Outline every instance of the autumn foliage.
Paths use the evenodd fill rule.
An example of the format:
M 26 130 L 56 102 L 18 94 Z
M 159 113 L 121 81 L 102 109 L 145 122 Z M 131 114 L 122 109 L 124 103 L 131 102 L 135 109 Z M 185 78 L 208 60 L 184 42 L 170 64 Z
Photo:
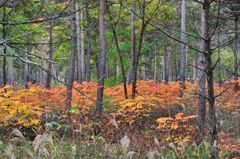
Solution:
M 103 130 L 100 132 L 105 137 L 110 138 L 114 138 L 121 134 L 131 131 L 135 132 L 139 135 L 143 135 L 146 128 L 155 132 L 163 142 L 170 142 L 177 144 L 184 142 L 192 143 L 196 138 L 197 130 L 196 125 L 197 97 L 197 84 L 186 82 L 186 89 L 182 90 L 178 82 L 169 82 L 168 84 L 160 83 L 156 83 L 153 81 L 139 81 L 137 87 L 137 97 L 134 99 L 125 99 L 122 85 L 105 88 L 105 98 L 108 103 L 103 104 L 106 108 L 104 112 L 102 122 L 97 125 Z M 22 86 L 11 86 L 7 85 L 0 89 L 0 130 L 10 130 L 15 127 L 22 131 L 26 131 L 30 128 L 37 132 L 42 132 L 46 127 L 50 125 L 57 130 L 64 130 L 66 125 L 67 115 L 69 112 L 72 117 L 72 122 L 70 126 L 74 132 L 84 131 L 86 133 L 94 133 L 96 124 L 93 122 L 93 118 L 95 107 L 97 84 L 91 82 L 87 83 L 85 82 L 81 84 L 74 82 L 73 98 L 70 110 L 65 110 L 65 98 L 66 90 L 64 86 L 59 85 L 53 86 L 51 90 L 45 89 L 38 85 L 30 85 L 30 89 L 22 89 Z M 216 94 L 220 93 L 227 89 L 227 93 L 223 93 L 215 102 L 219 110 L 220 115 L 225 116 L 229 113 L 233 121 L 239 118 L 239 113 L 240 93 L 229 93 L 234 90 L 226 84 L 220 87 L 216 85 Z M 230 141 L 226 141 L 226 147 L 235 151 L 239 149 L 235 147 L 231 147 Z M 128 89 L 129 96 L 131 96 L 131 87 L 129 84 Z M 231 135 L 222 132 L 219 136 Z M 184 96 L 180 96 L 180 93 L 184 93 Z M 238 133 L 240 130 L 235 128 Z

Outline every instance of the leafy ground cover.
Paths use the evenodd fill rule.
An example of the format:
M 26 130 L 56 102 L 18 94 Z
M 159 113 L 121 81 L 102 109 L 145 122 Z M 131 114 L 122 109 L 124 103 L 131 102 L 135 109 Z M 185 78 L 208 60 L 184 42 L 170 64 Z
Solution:
M 22 89 L 22 85 L 12 86 L 7 86 L 0 89 L 0 158 L 79 158 L 125 158 L 177 158 L 207 158 L 208 146 L 207 142 L 198 143 L 198 135 L 196 126 L 197 100 L 197 84 L 185 82 L 186 89 L 182 90 L 180 84 L 176 82 L 170 82 L 167 84 L 150 81 L 139 81 L 137 87 L 137 97 L 134 99 L 124 99 L 123 87 L 119 85 L 106 88 L 105 93 L 104 113 L 101 120 L 97 120 L 94 115 L 96 91 L 97 85 L 91 82 L 82 84 L 74 83 L 73 100 L 71 109 L 66 112 L 65 105 L 65 87 L 57 85 L 50 90 L 45 89 L 38 85 L 33 85 L 28 89 Z M 234 92 L 231 84 L 226 84 L 214 87 L 217 95 L 224 91 L 216 100 L 217 109 L 219 140 L 219 152 L 221 158 L 236 158 L 240 156 L 240 92 Z M 130 97 L 131 86 L 128 86 L 129 94 Z M 72 118 L 69 123 L 69 113 Z

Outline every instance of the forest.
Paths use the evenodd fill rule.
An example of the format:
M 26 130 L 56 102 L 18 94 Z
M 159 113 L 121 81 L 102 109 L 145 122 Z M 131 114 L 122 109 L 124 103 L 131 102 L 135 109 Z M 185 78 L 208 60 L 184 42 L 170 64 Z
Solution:
M 0 0 L 0 159 L 240 159 L 240 62 L 239 57 L 240 35 L 240 0 L 234 0 Z

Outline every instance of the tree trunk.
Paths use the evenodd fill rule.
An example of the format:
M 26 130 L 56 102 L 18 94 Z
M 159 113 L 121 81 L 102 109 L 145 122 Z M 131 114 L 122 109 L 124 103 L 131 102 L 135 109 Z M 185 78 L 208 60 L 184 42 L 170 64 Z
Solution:
M 91 68 L 90 64 L 91 48 L 91 35 L 90 20 L 89 10 L 88 5 L 89 5 L 88 2 L 89 4 L 88 0 L 85 4 L 86 6 L 86 18 L 87 24 L 86 28 L 87 40 L 87 49 L 86 64 L 86 80 L 87 82 L 91 81 Z
M 7 55 L 7 48 L 5 43 L 3 50 L 3 51 L 5 55 L 3 58 L 3 69 L 2 67 L 3 73 L 3 88 L 7 83 L 7 58 L 6 53 Z M 3 36 L 3 40 L 6 40 L 7 32 L 6 24 L 3 24 L 2 32 Z M 4 3 L 3 10 L 3 22 L 4 22 L 8 21 L 6 19 L 6 7 Z
M 163 45 L 163 79 L 164 83 L 168 83 L 169 79 L 169 75 L 168 64 L 168 55 L 166 43 L 166 38 L 163 34 L 163 43 L 162 41 Z
M 115 44 L 117 51 L 120 62 L 121 69 L 123 78 L 123 83 L 124 91 L 125 99 L 129 98 L 128 97 L 127 86 L 127 81 L 126 77 L 124 64 L 123 62 L 123 58 L 121 54 L 121 50 L 120 49 L 118 40 L 116 30 L 116 26 L 117 25 L 113 24 L 113 19 L 110 12 L 109 8 L 106 8 L 109 10 L 107 10 L 109 14 L 110 20 L 112 21 L 111 26 L 112 31 L 113 33 Z
M 235 36 L 233 42 L 234 58 L 234 73 L 233 78 L 234 76 L 234 81 L 237 81 L 238 79 L 239 74 L 238 73 L 239 64 L 238 61 L 238 39 L 239 41 L 238 36 L 239 38 L 238 33 L 238 29 L 239 19 L 240 19 L 238 15 L 236 15 L 235 20 Z M 234 90 L 237 92 L 239 90 L 239 86 L 238 82 L 235 82 L 234 86 Z
M 81 75 L 82 81 L 86 81 L 85 70 L 85 46 L 84 41 L 85 43 L 84 27 L 80 26 L 81 28 L 81 63 L 80 61 L 81 67 L 81 71 L 82 77 Z M 83 15 L 83 10 L 81 10 L 80 13 L 80 17 L 81 23 L 84 22 Z M 84 2 L 84 0 L 83 1 L 83 6 L 85 5 Z
M 169 81 L 173 80 L 172 79 L 172 67 L 171 62 L 172 64 L 171 60 L 172 62 L 172 48 L 170 45 L 167 49 L 168 56 L 167 59 L 167 65 L 169 77 Z
M 52 58 L 54 49 L 53 48 L 53 32 L 54 22 L 52 19 L 50 23 L 49 34 L 49 45 L 48 58 L 49 62 L 48 60 L 48 69 L 46 81 L 46 88 L 49 89 L 51 88 L 52 74 Z
M 54 68 L 55 68 L 55 72 L 56 74 L 55 75 L 57 80 L 61 80 L 59 68 L 59 65 L 57 63 Z
M 135 3 L 132 3 L 132 9 L 133 11 L 131 13 L 131 41 L 132 45 L 131 52 L 131 64 L 129 72 L 129 76 L 128 78 L 129 84 L 132 82 L 133 78 L 133 72 L 134 66 L 137 60 L 136 43 L 136 27 L 134 23 L 135 23 L 136 19 L 135 13 L 133 13 L 137 10 L 136 9 Z
M 181 59 L 180 72 L 180 76 L 179 74 L 180 81 L 185 82 L 186 78 L 186 69 L 187 65 L 186 60 L 186 45 L 184 44 L 182 44 L 187 42 L 186 41 L 186 33 L 185 35 L 186 31 L 186 0 L 182 0 L 181 11 L 181 40 L 183 43 L 182 42 L 181 45 Z
M 205 0 L 203 4 L 203 12 L 205 13 L 206 27 L 206 36 L 205 41 L 206 49 L 206 53 L 204 54 L 205 58 L 206 65 L 207 83 L 207 88 L 209 111 L 209 116 L 210 122 L 209 120 L 210 132 L 210 155 L 212 159 L 216 159 L 218 158 L 217 141 L 217 127 L 216 129 L 217 121 L 215 107 L 214 85 L 213 70 L 212 58 L 211 41 L 210 30 L 211 26 L 210 11 L 210 3 L 212 3 L 208 0 Z
M 7 60 L 7 83 L 11 85 L 14 85 L 14 76 L 13 61 L 13 57 L 8 57 Z
M 157 50 L 155 47 L 154 54 L 154 70 L 153 79 L 156 83 L 157 75 Z
M 221 73 L 221 52 L 220 48 L 218 48 L 218 79 L 219 85 L 220 87 L 222 83 L 221 75 L 222 71 Z M 217 43 L 218 47 L 220 46 L 220 27 L 218 27 L 218 28 Z
M 71 108 L 72 94 L 72 89 L 74 80 L 74 76 L 75 60 L 75 54 L 76 40 L 75 35 L 76 31 L 75 20 L 75 14 L 72 14 L 70 18 L 70 22 L 71 36 L 71 54 L 69 66 L 67 76 L 67 83 L 66 100 L 66 110 L 69 110 Z M 71 9 L 71 12 L 74 13 L 75 11 L 75 0 L 72 0 L 70 5 Z M 70 120 L 70 115 L 69 118 Z
M 176 57 L 174 59 L 174 69 L 175 67 L 174 71 L 175 69 L 174 74 L 174 78 L 177 83 L 178 79 L 178 61 Z
M 26 63 L 24 63 L 24 81 L 23 81 L 25 89 L 28 89 L 29 88 L 28 84 L 30 80 L 30 64 Z M 28 61 L 29 60 L 28 55 L 28 53 L 31 53 L 32 47 L 29 45 L 27 45 L 26 50 L 26 52 L 24 52 L 25 56 L 25 60 Z
M 168 83 L 169 79 L 169 77 L 168 64 L 167 65 L 168 61 L 168 58 L 167 53 L 165 47 L 167 46 L 164 46 L 163 61 L 163 79 L 164 83 Z
M 81 54 L 81 33 L 80 18 L 80 12 L 76 12 L 76 23 L 77 39 L 77 78 L 79 83 L 82 83 L 83 79 L 82 78 L 82 66 L 81 61 L 82 63 L 81 57 L 82 59 Z M 76 3 L 76 11 L 80 10 L 79 9 L 78 5 L 80 4 Z
M 143 16 L 141 20 L 141 27 L 139 36 L 138 49 L 136 53 L 135 53 L 133 57 L 134 57 L 132 61 L 132 98 L 135 98 L 136 96 L 137 80 L 137 75 L 138 65 L 141 53 L 143 39 L 144 31 L 146 26 L 144 16 L 145 18 L 145 0 L 144 3 L 142 6 L 143 7 L 142 10 L 143 13 L 142 14 Z M 134 5 L 133 8 L 135 8 Z
M 147 80 L 151 80 L 152 78 L 152 73 L 151 62 L 152 64 L 151 57 L 151 53 L 149 50 L 148 55 L 148 65 L 147 69 L 148 67 L 147 72 Z
M 94 70 L 95 78 L 98 79 L 99 77 L 98 65 L 98 61 L 96 57 L 94 63 Z
M 0 88 L 3 84 L 3 78 L 2 73 L 0 75 Z M 0 73 L 1 71 L 2 72 L 2 68 L 0 68 Z
M 106 56 L 106 49 L 105 32 L 104 16 L 105 14 L 105 0 L 100 0 L 99 21 L 99 30 L 100 50 L 99 65 L 99 75 L 98 82 L 97 97 L 96 110 L 96 114 L 97 116 L 101 116 L 103 105 L 103 100 L 104 82 L 105 74 Z
M 203 53 L 199 53 L 199 56 L 197 60 L 197 66 L 198 68 L 197 73 L 198 85 L 199 83 L 198 91 L 199 95 L 198 104 L 198 128 L 201 139 L 202 138 L 204 134 L 205 119 L 206 109 L 206 90 L 205 86 L 206 82 L 205 71 L 204 73 L 206 63 L 204 58 L 205 58 Z M 206 42 L 205 40 L 207 36 L 206 27 L 206 12 L 202 7 L 201 12 L 201 20 L 200 24 L 201 34 L 200 47 L 200 51 L 205 52 L 206 52 Z
M 148 80 L 148 64 L 143 64 L 141 68 L 143 69 L 139 69 L 140 71 L 141 73 L 142 71 L 142 78 L 144 81 Z M 143 58 L 144 60 L 144 55 Z M 147 58 L 147 57 L 146 56 L 146 58 Z M 141 77 L 140 78 L 141 80 Z
M 118 78 L 120 74 L 119 65 L 116 65 L 116 80 Z M 126 81 L 126 76 L 125 79 Z
M 38 80 L 39 78 L 39 82 L 42 86 L 45 82 L 45 71 L 42 69 L 44 68 L 38 67 L 39 74 L 37 75 L 39 75 Z M 44 67 L 45 66 L 44 61 L 42 58 L 40 61 L 42 67 Z
M 195 57 L 193 60 L 192 66 L 193 64 L 193 81 L 196 82 L 197 80 L 197 71 L 198 65 L 197 64 L 197 60 Z
M 175 54 L 174 59 L 172 63 L 172 56 L 175 52 L 176 54 L 176 47 L 174 43 L 174 40 L 172 39 L 170 39 L 170 52 L 171 50 L 170 57 L 170 69 L 169 67 L 170 71 L 170 77 L 173 82 L 173 80 L 177 81 L 178 71 L 177 73 L 176 59 L 177 61 L 176 56 Z M 176 21 L 173 28 L 174 28 L 172 31 L 171 36 L 174 37 L 176 36 L 176 30 L 177 24 Z
M 105 77 L 107 80 L 109 77 L 109 69 L 108 58 L 106 58 L 106 62 L 105 71 L 106 76 Z

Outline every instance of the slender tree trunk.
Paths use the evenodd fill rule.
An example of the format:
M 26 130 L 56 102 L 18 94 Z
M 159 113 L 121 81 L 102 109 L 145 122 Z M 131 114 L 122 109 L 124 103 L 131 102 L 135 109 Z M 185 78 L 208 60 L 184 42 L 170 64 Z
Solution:
M 168 83 L 169 79 L 169 75 L 168 64 L 168 57 L 167 48 L 165 47 L 167 47 L 164 43 L 163 48 L 163 79 L 165 83 Z
M 154 72 L 153 79 L 156 83 L 157 75 L 157 50 L 155 47 L 154 54 Z
M 71 108 L 72 94 L 72 90 L 74 79 L 74 75 L 75 61 L 75 57 L 76 37 L 75 32 L 76 34 L 75 18 L 75 14 L 72 14 L 70 18 L 70 22 L 71 36 L 71 54 L 69 66 L 67 76 L 67 83 L 66 100 L 66 110 L 69 110 Z M 71 9 L 71 12 L 75 13 L 75 0 L 72 0 L 70 5 Z M 71 120 L 70 118 L 70 114 L 69 117 L 70 121 Z
M 87 40 L 87 49 L 86 64 L 86 80 L 87 82 L 91 81 L 91 68 L 90 64 L 91 48 L 91 33 L 90 22 L 89 7 L 88 8 L 89 2 L 87 1 L 85 5 L 86 5 L 86 18 L 87 24 L 86 28 Z
M 135 23 L 136 19 L 135 13 L 134 12 L 136 11 L 136 7 L 134 1 L 132 4 L 132 8 L 133 12 L 131 12 L 131 41 L 132 45 L 131 52 L 132 56 L 131 54 L 131 64 L 129 72 L 129 80 L 128 78 L 129 83 L 132 82 L 133 78 L 133 72 L 134 66 L 137 60 L 136 44 L 136 27 L 134 23 Z
M 6 72 L 7 68 L 6 65 L 7 67 L 7 59 L 5 55 L 3 58 L 3 88 L 7 83 L 7 70 Z M 4 47 L 4 54 L 6 54 L 6 47 Z
M 14 85 L 14 77 L 13 62 L 13 58 L 12 57 L 8 57 L 7 60 L 7 83 L 11 85 Z M 10 55 L 12 54 L 10 53 L 9 53 Z
M 4 56 L 3 63 L 3 86 L 5 86 L 8 82 L 8 84 L 13 85 L 14 82 L 12 81 L 14 80 L 13 73 L 13 67 L 12 63 L 13 61 L 12 57 L 10 57 Z M 6 40 L 7 38 L 7 25 L 5 24 L 3 24 L 3 39 Z M 6 13 L 6 7 L 4 3 L 3 10 L 3 21 L 5 22 L 9 21 L 6 19 L 8 19 Z M 7 40 L 5 44 L 4 42 L 3 52 L 5 55 L 8 54 L 7 49 Z
M 198 104 L 198 128 L 200 136 L 203 137 L 204 133 L 205 120 L 206 108 L 206 90 L 205 86 L 206 82 L 206 78 L 204 70 L 205 70 L 205 65 L 206 63 L 204 58 L 205 58 L 203 53 L 199 53 L 199 56 L 197 62 L 197 66 L 198 68 L 197 73 L 197 77 L 199 86 L 198 91 L 199 95 Z M 201 34 L 200 47 L 200 51 L 205 52 L 206 52 L 206 42 L 205 40 L 207 36 L 206 27 L 206 12 L 202 7 L 201 12 L 201 20 L 200 24 Z
M 238 31 L 239 18 L 240 19 L 238 15 L 236 15 L 235 20 L 235 36 L 233 42 L 234 58 L 234 74 L 233 76 L 235 81 L 238 81 L 238 75 L 239 77 L 238 71 L 239 67 L 238 56 L 238 42 L 239 38 L 237 37 L 239 37 L 238 33 L 239 29 Z M 239 86 L 238 82 L 235 82 L 234 86 L 234 90 L 237 91 L 239 90 Z
M 184 44 L 182 44 L 187 42 L 186 41 L 186 33 L 185 35 L 186 31 L 186 0 L 182 0 L 181 11 L 181 40 L 183 43 L 182 42 L 181 45 L 181 59 L 180 72 L 180 76 L 179 74 L 180 81 L 185 82 L 186 78 L 186 69 L 187 65 L 186 60 L 186 45 Z
M 127 85 L 127 81 L 126 77 L 124 64 L 123 62 L 123 58 L 121 54 L 121 50 L 120 49 L 118 40 L 116 30 L 116 26 L 117 25 L 113 24 L 113 19 L 110 13 L 110 11 L 108 7 L 107 10 L 109 14 L 110 19 L 112 22 L 111 24 L 111 28 L 113 33 L 115 44 L 117 51 L 120 62 L 121 69 L 123 78 L 123 83 L 124 91 L 125 99 L 128 99 Z
M 116 80 L 118 78 L 120 74 L 119 65 L 117 65 L 116 68 Z M 126 82 L 126 78 L 125 76 L 125 80 Z
M 39 82 L 41 85 L 45 83 L 45 74 L 44 70 L 40 67 L 38 67 L 38 71 L 39 73 L 38 76 L 39 74 L 38 80 L 39 78 Z M 42 58 L 40 61 L 42 67 L 44 67 L 44 61 Z
M 131 69 L 132 71 L 131 65 L 127 74 L 127 84 L 129 85 L 131 82 L 131 76 L 132 72 Z
M 55 68 L 56 75 L 55 75 L 57 80 L 61 80 L 59 68 L 59 65 L 57 63 L 54 68 Z
M 173 63 L 172 61 L 172 56 L 176 51 L 176 46 L 174 45 L 174 41 L 172 38 L 170 41 L 170 52 L 171 50 L 169 57 L 170 55 L 169 60 L 170 58 L 170 65 L 169 67 L 170 73 L 169 72 L 170 76 L 171 79 L 169 80 L 173 80 L 177 81 L 177 79 L 176 79 L 178 75 L 177 72 L 176 61 L 177 60 L 175 55 L 174 58 Z M 176 21 L 174 25 L 173 29 L 174 28 L 171 34 L 172 37 L 175 37 L 176 35 L 176 30 L 175 32 L 177 25 Z M 176 78 L 175 76 L 176 74 Z
M 77 39 L 77 78 L 79 83 L 82 83 L 83 79 L 82 78 L 82 66 L 81 61 L 82 63 L 81 57 L 82 59 L 81 54 L 81 33 L 80 18 L 80 13 L 81 12 L 76 12 L 76 23 Z M 76 10 L 78 11 L 79 9 L 79 5 L 80 4 L 76 3 Z
M 97 80 L 99 77 L 98 64 L 97 58 L 95 58 L 94 65 L 94 73 Z
M 197 64 L 197 60 L 195 57 L 193 60 L 192 66 L 193 64 L 193 81 L 196 82 L 197 80 L 197 71 L 198 65 Z
M 52 74 L 52 58 L 54 49 L 53 48 L 53 32 L 54 22 L 52 19 L 50 23 L 49 34 L 49 44 L 48 59 L 49 59 L 48 64 L 48 69 L 46 81 L 46 88 L 49 89 L 51 88 Z
M 172 48 L 170 45 L 167 49 L 167 55 L 168 53 L 167 61 L 167 65 L 169 77 L 169 81 L 173 80 L 172 79 L 172 64 L 171 66 L 172 60 Z
M 3 88 L 7 83 L 7 56 L 5 56 L 3 58 L 3 66 L 2 64 L 3 68 L 2 68 L 3 70 Z M 7 35 L 7 31 L 6 24 L 3 24 L 2 32 L 3 36 L 3 40 L 5 40 Z M 6 22 L 6 7 L 4 3 L 3 10 L 3 22 Z M 7 51 L 6 42 L 3 49 L 3 51 L 5 55 L 7 54 Z
M 105 78 L 108 79 L 109 77 L 109 71 L 108 58 L 106 58 L 106 64 L 105 68 L 106 66 L 105 70 L 105 74 L 106 74 Z
M 24 83 L 23 81 L 25 89 L 28 89 L 29 88 L 28 84 L 30 80 L 30 64 L 26 63 L 24 63 Z M 24 52 L 25 56 L 25 60 L 28 61 L 29 60 L 28 55 L 28 53 L 31 53 L 32 47 L 29 45 L 27 45 L 26 50 L 25 54 Z
M 142 75 L 143 77 L 142 78 L 145 81 L 148 80 L 148 65 L 144 64 L 142 65 L 142 67 L 139 69 L 139 71 L 141 75 L 141 72 L 142 72 Z M 144 55 L 142 60 L 144 59 Z M 141 77 L 140 78 L 141 79 Z M 147 58 L 147 57 L 146 57 Z M 142 68 L 142 69 L 141 69 Z
M 81 63 L 80 61 L 81 66 L 81 70 L 82 76 L 81 75 L 82 81 L 86 81 L 85 70 L 85 38 L 84 31 L 85 31 L 84 27 L 80 26 L 81 28 Z M 83 15 L 83 10 L 81 10 L 80 13 L 80 17 L 81 23 L 84 22 Z M 83 2 L 83 6 L 85 6 L 84 0 L 81 2 Z
M 99 21 L 99 31 L 100 49 L 99 66 L 99 75 L 98 84 L 97 97 L 96 110 L 96 114 L 97 116 L 101 116 L 102 112 L 103 104 L 103 98 L 104 84 L 106 59 L 106 49 L 105 32 L 104 16 L 105 14 L 105 0 L 100 0 Z
M 144 31 L 144 27 L 142 27 L 140 34 L 139 42 L 138 46 L 138 50 L 136 56 L 136 60 L 138 60 L 133 62 L 132 77 L 132 98 L 135 98 L 136 96 L 137 80 L 137 72 L 139 60 L 142 46 L 143 36 Z
M 142 14 L 143 16 L 141 20 L 141 27 L 139 36 L 138 49 L 134 56 L 132 63 L 132 98 L 135 98 L 136 96 L 137 80 L 137 75 L 138 65 L 141 54 L 142 45 L 144 32 L 146 26 L 145 21 L 145 0 L 144 3 L 142 6 L 143 7 L 142 10 L 143 13 Z M 134 6 L 133 8 L 135 8 Z
M 147 69 L 148 67 L 147 72 L 147 79 L 150 80 L 152 79 L 152 73 L 151 62 L 152 64 L 151 57 L 151 53 L 149 50 L 148 55 L 148 65 Z
M 0 75 L 0 88 L 3 84 L 3 77 L 2 73 Z M 0 73 L 1 71 L 2 72 L 2 68 L 0 68 Z
M 203 12 L 205 13 L 206 27 L 206 36 L 205 40 L 206 48 L 206 53 L 204 54 L 205 58 L 206 65 L 207 83 L 207 88 L 209 111 L 209 116 L 210 122 L 209 120 L 210 132 L 210 155 L 212 159 L 216 159 L 218 158 L 218 154 L 217 143 L 218 142 L 217 135 L 217 129 L 216 124 L 217 126 L 217 121 L 215 107 L 214 85 L 213 71 L 212 56 L 211 43 L 210 28 L 211 24 L 210 13 L 210 3 L 212 3 L 208 0 L 205 0 L 203 4 Z
M 221 75 L 221 55 L 220 48 L 218 48 L 218 77 L 219 86 L 221 86 L 222 82 Z M 218 27 L 218 31 L 217 40 L 218 47 L 220 46 L 220 27 Z

